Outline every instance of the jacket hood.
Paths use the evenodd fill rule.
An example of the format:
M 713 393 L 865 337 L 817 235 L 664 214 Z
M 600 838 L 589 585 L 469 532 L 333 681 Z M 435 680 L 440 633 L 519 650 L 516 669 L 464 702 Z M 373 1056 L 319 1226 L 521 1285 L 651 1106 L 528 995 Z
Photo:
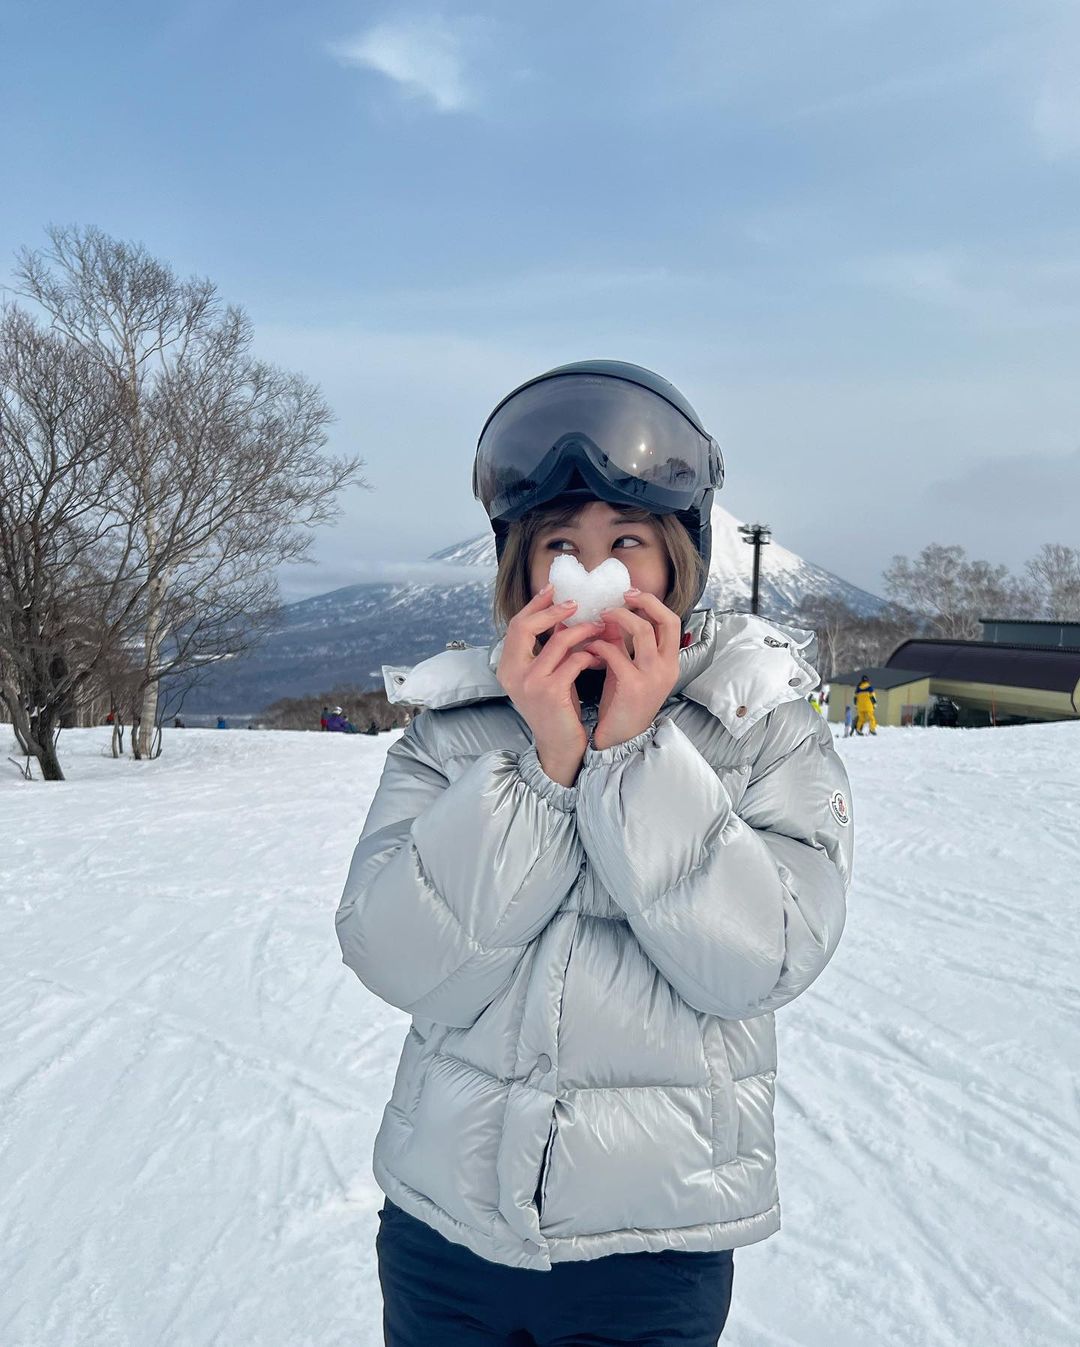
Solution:
M 737 740 L 779 704 L 805 697 L 820 679 L 807 657 L 814 633 L 780 625 L 746 613 L 717 614 L 707 608 L 692 612 L 685 626 L 695 639 L 679 652 L 680 670 L 669 701 L 682 696 L 705 706 Z M 490 646 L 446 650 L 410 668 L 382 666 L 388 701 L 441 710 L 507 697 L 495 674 L 504 644 L 501 640 Z

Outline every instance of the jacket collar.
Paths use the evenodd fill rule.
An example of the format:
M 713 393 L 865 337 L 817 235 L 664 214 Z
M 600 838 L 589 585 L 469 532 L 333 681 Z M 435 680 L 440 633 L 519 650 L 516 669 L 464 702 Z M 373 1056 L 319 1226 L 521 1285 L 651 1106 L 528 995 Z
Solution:
M 715 715 L 735 738 L 740 738 L 761 718 L 781 703 L 803 697 L 818 683 L 818 675 L 803 655 L 813 638 L 812 632 L 778 626 L 752 614 L 717 614 L 705 608 L 691 614 L 686 626 L 696 639 L 679 652 L 679 673 L 668 702 L 683 698 L 697 702 Z M 503 647 L 502 639 L 491 646 L 446 650 L 409 669 L 382 667 L 388 700 L 439 710 L 507 697 L 495 675 Z

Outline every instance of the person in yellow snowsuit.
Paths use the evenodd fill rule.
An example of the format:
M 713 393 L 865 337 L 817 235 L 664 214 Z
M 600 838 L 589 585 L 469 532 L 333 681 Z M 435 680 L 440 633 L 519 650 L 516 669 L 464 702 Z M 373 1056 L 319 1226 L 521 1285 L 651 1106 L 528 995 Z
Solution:
M 868 726 L 871 734 L 876 735 L 877 725 L 875 713 L 876 698 L 873 686 L 865 673 L 861 678 L 855 690 L 855 700 L 857 716 L 855 732 L 861 736 L 864 724 Z

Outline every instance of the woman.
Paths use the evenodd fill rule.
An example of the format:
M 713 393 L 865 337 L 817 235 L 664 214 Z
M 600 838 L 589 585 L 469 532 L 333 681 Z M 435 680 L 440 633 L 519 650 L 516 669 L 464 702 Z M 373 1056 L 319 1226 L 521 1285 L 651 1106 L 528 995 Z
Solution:
M 391 749 L 354 858 L 337 918 L 344 959 L 368 987 L 413 1017 L 375 1151 L 375 1177 L 387 1196 L 377 1243 L 388 1345 L 663 1343 L 715 1344 L 729 1311 L 734 1250 L 779 1229 L 772 1128 L 775 1057 L 772 1011 L 805 990 L 829 960 L 841 935 L 852 848 L 847 782 L 826 726 L 804 699 L 819 678 L 799 652 L 807 639 L 750 616 L 695 610 L 709 569 L 711 500 L 724 475 L 720 451 L 682 395 L 654 373 L 614 361 L 557 368 L 511 393 L 489 418 L 479 441 L 473 483 L 496 532 L 496 616 L 506 635 L 492 649 L 450 650 L 393 679 L 394 699 L 426 706 Z M 611 556 L 624 561 L 632 581 L 624 601 L 594 625 L 565 626 L 574 608 L 555 604 L 547 576 L 554 556 L 570 553 L 590 572 Z

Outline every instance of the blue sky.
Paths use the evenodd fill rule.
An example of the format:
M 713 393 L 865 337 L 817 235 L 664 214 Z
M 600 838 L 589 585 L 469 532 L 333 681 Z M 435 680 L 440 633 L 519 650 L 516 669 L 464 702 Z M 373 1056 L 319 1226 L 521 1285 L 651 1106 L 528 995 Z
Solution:
M 321 382 L 337 414 L 334 444 L 363 454 L 374 491 L 349 493 L 342 521 L 316 538 L 317 565 L 282 576 L 288 596 L 320 592 L 483 531 L 487 523 L 468 486 L 472 449 L 488 408 L 515 383 L 554 364 L 595 355 L 646 363 L 682 386 L 726 448 L 729 510 L 768 521 L 785 545 L 873 590 L 890 555 L 953 540 L 990 559 L 1018 565 L 1044 541 L 1080 542 L 1080 6 L 1058 0 L 681 0 L 529 6 L 196 1 L 160 6 L 0 0 L 2 163 L 0 281 L 17 246 L 43 243 L 45 223 L 89 223 L 142 243 L 182 271 L 208 275 L 254 317 L 259 353 Z

